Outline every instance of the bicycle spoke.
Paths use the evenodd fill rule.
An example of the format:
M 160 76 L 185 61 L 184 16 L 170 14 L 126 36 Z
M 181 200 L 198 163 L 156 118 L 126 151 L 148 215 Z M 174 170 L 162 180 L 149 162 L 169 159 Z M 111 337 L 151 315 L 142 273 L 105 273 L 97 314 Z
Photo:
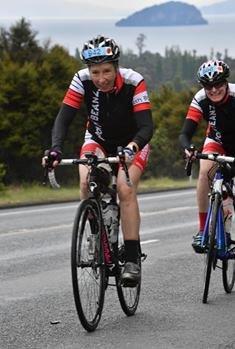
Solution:
M 101 259 L 103 254 L 98 233 L 101 225 L 98 214 L 93 205 L 93 201 L 88 199 L 82 202 L 78 210 L 77 217 L 74 225 L 72 245 L 71 256 L 72 275 L 74 296 L 76 306 L 79 318 L 84 328 L 88 331 L 94 331 L 98 324 L 101 316 L 104 300 L 104 288 L 105 270 Z

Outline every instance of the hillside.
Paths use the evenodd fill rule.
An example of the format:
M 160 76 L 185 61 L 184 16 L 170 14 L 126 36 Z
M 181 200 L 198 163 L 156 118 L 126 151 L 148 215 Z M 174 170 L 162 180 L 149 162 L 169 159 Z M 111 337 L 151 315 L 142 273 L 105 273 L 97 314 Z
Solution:
M 226 0 L 208 6 L 204 6 L 200 8 L 201 12 L 206 15 L 221 14 L 235 14 L 235 1 L 233 0 Z
M 136 12 L 124 19 L 119 20 L 116 24 L 116 26 L 177 26 L 194 25 L 198 25 L 207 24 L 207 22 L 202 16 L 200 12 L 194 5 L 190 5 L 179 1 L 171 1 L 159 5 L 155 5 Z

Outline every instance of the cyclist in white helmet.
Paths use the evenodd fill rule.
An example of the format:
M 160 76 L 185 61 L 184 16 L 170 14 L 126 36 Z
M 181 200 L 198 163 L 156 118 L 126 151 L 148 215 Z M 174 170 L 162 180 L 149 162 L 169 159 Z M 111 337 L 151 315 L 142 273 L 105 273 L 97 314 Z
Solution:
M 188 111 L 180 136 L 180 142 L 185 151 L 187 158 L 193 153 L 190 149 L 191 144 L 191 140 L 195 132 L 200 121 L 204 119 L 207 123 L 206 132 L 206 137 L 203 146 L 203 152 L 208 153 L 213 152 L 226 155 L 235 156 L 235 84 L 228 83 L 227 80 L 230 74 L 230 68 L 226 63 L 220 60 L 209 60 L 201 65 L 197 74 L 198 81 L 202 87 L 195 95 L 189 107 Z M 192 246 L 196 252 L 200 253 L 204 252 L 201 243 L 202 234 L 205 224 L 208 207 L 208 194 L 209 190 L 208 175 L 208 171 L 214 164 L 208 160 L 200 160 L 200 168 L 197 186 L 197 198 L 198 206 L 199 226 L 198 233 L 193 238 Z
M 123 146 L 127 158 L 131 160 L 129 172 L 133 187 L 127 185 L 123 171 L 119 168 L 117 186 L 120 203 L 122 229 L 124 236 L 126 262 L 122 276 L 123 284 L 130 283 L 134 286 L 140 279 L 140 269 L 137 262 L 139 247 L 139 237 L 140 217 L 137 198 L 137 187 L 141 176 L 146 166 L 149 153 L 149 147 L 148 143 L 152 137 L 153 127 L 150 105 L 145 82 L 142 75 L 131 69 L 120 68 L 118 64 L 120 49 L 113 39 L 100 35 L 85 43 L 81 52 L 81 59 L 88 66 L 75 74 L 63 100 L 62 104 L 54 124 L 52 135 L 52 145 L 49 153 L 54 159 L 54 167 L 60 162 L 63 142 L 69 125 L 79 110 L 82 103 L 86 105 L 88 114 L 87 127 L 82 148 L 79 156 L 83 157 L 85 152 L 95 152 L 99 157 L 116 154 L 117 146 Z M 85 166 L 79 166 L 81 196 L 82 200 L 87 197 L 87 170 Z

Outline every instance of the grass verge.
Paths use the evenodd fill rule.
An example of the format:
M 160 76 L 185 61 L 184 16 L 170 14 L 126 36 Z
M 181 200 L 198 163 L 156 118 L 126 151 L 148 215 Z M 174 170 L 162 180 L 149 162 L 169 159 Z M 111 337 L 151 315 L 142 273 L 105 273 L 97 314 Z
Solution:
M 79 186 L 66 186 L 59 189 L 53 189 L 48 186 L 43 186 L 38 184 L 29 185 L 11 186 L 5 188 L 5 190 L 0 192 L 0 208 L 8 206 L 14 206 L 27 204 L 46 203 L 59 202 L 77 200 L 79 197 Z M 174 180 L 167 178 L 160 178 L 156 179 L 152 178 L 150 179 L 141 181 L 139 187 L 139 192 L 144 192 L 160 190 L 175 189 L 185 188 L 195 186 L 195 180 L 189 181 L 188 179 L 178 180 Z

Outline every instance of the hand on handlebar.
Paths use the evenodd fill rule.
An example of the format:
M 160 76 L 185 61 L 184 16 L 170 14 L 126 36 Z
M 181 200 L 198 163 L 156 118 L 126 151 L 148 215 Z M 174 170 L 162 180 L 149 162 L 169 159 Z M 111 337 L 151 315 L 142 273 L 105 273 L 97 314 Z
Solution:
M 44 157 L 42 159 L 42 165 L 43 167 L 54 168 L 59 164 L 62 158 L 62 152 L 58 150 L 51 149 L 44 151 Z
M 138 145 L 134 142 L 130 142 L 124 149 L 123 147 L 123 152 L 125 156 L 125 161 L 128 162 L 132 162 L 135 156 L 135 155 L 138 151 Z
M 185 149 L 186 160 L 187 159 L 194 160 L 196 159 L 196 155 L 197 151 L 194 145 L 190 145 L 190 147 Z
M 134 151 L 130 148 L 129 147 L 125 147 L 123 150 L 123 152 L 125 156 L 125 160 L 128 162 L 134 161 L 133 160 L 135 155 Z

